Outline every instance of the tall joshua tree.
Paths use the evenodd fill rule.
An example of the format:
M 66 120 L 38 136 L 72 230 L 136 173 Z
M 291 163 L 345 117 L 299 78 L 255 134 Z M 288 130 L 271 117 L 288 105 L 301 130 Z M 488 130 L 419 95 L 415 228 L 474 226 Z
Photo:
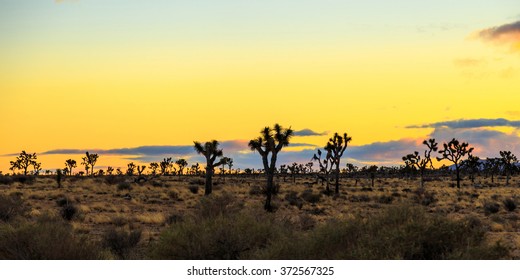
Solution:
M 322 185 L 323 185 L 323 181 L 326 181 L 326 192 L 328 196 L 330 193 L 330 189 L 329 184 L 330 182 L 329 175 L 333 167 L 332 151 L 330 150 L 325 150 L 327 151 L 326 155 L 324 159 L 321 158 L 322 154 L 321 150 L 318 149 L 317 154 L 318 155 L 314 154 L 312 160 L 317 161 L 319 164 L 320 169 L 319 171 L 324 175 L 322 176 L 318 174 L 318 176 L 317 180 L 321 177 L 322 181 Z
M 185 159 L 181 158 L 182 159 L 178 159 L 175 163 L 178 165 L 179 169 L 178 175 L 181 176 L 183 173 L 184 167 L 185 169 L 188 165 L 188 163 Z
M 69 175 L 70 176 L 72 176 L 72 172 L 73 168 L 77 167 L 77 162 L 75 160 L 71 159 L 67 159 L 65 162 L 65 164 L 67 168 Z
M 160 162 L 159 167 L 160 165 L 161 175 L 166 175 L 164 174 L 168 173 L 168 172 L 172 165 L 172 160 L 171 156 L 170 158 L 164 158 L 163 161 Z
M 286 129 L 282 128 L 279 124 L 275 124 L 273 128 L 267 127 L 261 130 L 261 136 L 252 140 L 248 144 L 251 150 L 258 151 L 262 159 L 262 161 L 267 180 L 266 193 L 266 201 L 264 207 L 265 210 L 271 212 L 272 210 L 271 202 L 274 186 L 274 175 L 276 166 L 276 162 L 278 154 L 283 148 L 289 145 L 290 138 L 293 136 L 293 130 L 290 128 Z
M 88 171 L 90 168 L 90 173 L 92 177 L 94 174 L 94 167 L 96 163 L 98 158 L 99 158 L 98 154 L 90 154 L 87 150 L 86 155 L 86 156 L 82 158 L 83 160 L 82 165 L 84 163 L 87 174 L 86 174 L 88 177 Z
M 223 154 L 223 150 L 218 148 L 219 144 L 218 140 L 214 140 L 207 142 L 203 145 L 200 142 L 194 141 L 194 148 L 197 153 L 205 156 L 206 160 L 205 188 L 205 195 L 211 194 L 212 190 L 212 178 L 215 167 L 225 164 L 224 159 L 226 158 L 222 158 Z M 215 161 L 217 158 L 221 158 L 216 164 Z
M 486 160 L 484 163 L 484 168 L 487 174 L 490 175 L 491 175 L 491 182 L 494 183 L 494 175 L 499 171 L 501 163 L 501 159 L 499 158 L 486 158 Z
M 457 139 L 453 138 L 449 143 L 443 143 L 443 149 L 438 152 L 443 156 L 441 157 L 437 157 L 437 160 L 447 159 L 454 164 L 456 172 L 457 188 L 460 188 L 460 164 L 464 157 L 471 154 L 474 149 L 473 147 L 469 147 L 469 143 L 465 142 L 460 143 Z
M 518 161 L 517 157 L 510 151 L 501 151 L 499 152 L 501 157 L 502 158 L 500 158 L 503 169 L 506 174 L 506 185 L 509 185 L 510 176 L 515 168 Z
M 335 172 L 335 194 L 339 194 L 339 187 L 340 165 L 340 161 L 343 154 L 352 138 L 345 133 L 341 136 L 336 132 L 333 137 L 329 139 L 329 141 L 324 149 L 331 152 L 332 163 L 335 167 L 334 166 Z
M 27 171 L 30 166 L 34 166 L 36 171 L 36 169 L 37 165 L 39 169 L 39 163 L 35 160 L 37 160 L 37 156 L 36 153 L 27 153 L 24 151 L 22 151 L 15 161 L 10 161 L 10 166 L 11 164 L 10 170 L 12 170 L 14 175 L 14 173 L 16 169 L 21 170 L 23 170 L 24 175 L 26 176 L 28 172 L 29 171 Z
M 425 141 L 424 139 L 423 144 L 429 148 L 424 151 L 424 156 L 422 159 L 420 153 L 416 151 L 414 153 L 406 155 L 402 158 L 406 165 L 414 169 L 418 169 L 420 173 L 420 187 L 423 188 L 424 186 L 424 173 L 426 169 L 431 168 L 433 169 L 433 163 L 431 157 L 431 153 L 438 150 L 438 143 L 436 143 L 435 139 L 430 139 Z
M 157 162 L 153 162 L 149 164 L 149 168 L 151 171 L 151 175 L 156 175 L 157 169 L 159 168 L 159 164 Z

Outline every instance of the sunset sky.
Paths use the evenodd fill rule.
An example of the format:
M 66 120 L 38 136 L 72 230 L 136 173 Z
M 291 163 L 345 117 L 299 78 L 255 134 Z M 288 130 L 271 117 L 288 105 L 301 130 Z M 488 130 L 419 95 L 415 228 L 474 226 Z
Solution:
M 334 132 L 347 132 L 353 139 L 343 161 L 359 165 L 372 164 L 398 165 L 402 156 L 420 148 L 423 139 L 434 137 L 441 143 L 454 137 L 476 146 L 475 154 L 482 157 L 498 155 L 499 150 L 511 150 L 520 157 L 520 4 L 518 0 L 355 1 L 325 0 L 205 0 L 173 1 L 101 0 L 41 1 L 0 0 L 0 170 L 8 173 L 9 163 L 22 150 L 38 153 L 43 169 L 63 168 L 65 159 L 72 158 L 79 162 L 85 151 L 99 152 L 100 156 L 97 166 L 101 167 L 160 161 L 163 157 L 186 158 L 190 164 L 201 160 L 192 149 L 193 141 L 220 140 L 225 154 L 235 159 L 235 167 L 261 167 L 259 156 L 246 148 L 248 140 L 257 137 L 261 128 L 278 123 L 299 132 L 292 140 L 295 145 L 280 156 L 280 163 L 308 162 L 317 148 L 321 148 Z

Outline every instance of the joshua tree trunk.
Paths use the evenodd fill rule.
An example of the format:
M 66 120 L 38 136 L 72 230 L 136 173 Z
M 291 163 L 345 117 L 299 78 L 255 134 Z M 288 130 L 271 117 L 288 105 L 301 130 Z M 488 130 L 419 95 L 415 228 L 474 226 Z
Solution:
M 273 189 L 274 182 L 274 178 L 273 174 L 269 169 L 266 173 L 267 177 L 266 200 L 265 202 L 264 209 L 269 212 L 270 212 L 273 210 L 271 204 Z
M 340 173 L 339 164 L 340 163 L 336 164 L 335 177 L 335 194 L 339 194 L 339 177 Z
M 459 167 L 458 165 L 454 166 L 456 167 L 456 174 L 457 188 L 460 189 L 460 174 Z
M 212 172 L 213 172 L 211 167 L 206 167 L 205 182 L 205 195 L 210 195 L 212 192 Z

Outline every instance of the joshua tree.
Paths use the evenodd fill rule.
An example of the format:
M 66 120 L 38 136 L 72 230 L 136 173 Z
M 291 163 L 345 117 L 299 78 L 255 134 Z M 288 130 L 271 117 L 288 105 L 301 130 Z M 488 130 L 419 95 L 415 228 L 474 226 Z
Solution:
M 188 163 L 185 159 L 181 158 L 182 159 L 178 159 L 175 163 L 179 168 L 178 176 L 179 175 L 180 177 L 183 173 L 184 167 L 185 169 L 188 165 Z
M 34 167 L 33 174 L 36 176 L 38 176 L 41 170 L 42 170 L 41 165 L 41 163 L 39 162 L 37 162 L 33 164 L 33 169 Z
M 107 168 L 107 173 L 108 175 L 112 175 L 113 171 L 114 171 L 113 167 L 109 166 Z
M 510 185 L 509 184 L 510 177 L 515 168 L 518 161 L 517 157 L 510 151 L 500 151 L 501 160 L 501 164 L 505 173 L 506 173 L 506 185 Z
M 293 179 L 293 183 L 295 183 L 296 177 L 296 173 L 297 175 L 300 171 L 298 164 L 295 162 L 287 168 L 289 169 L 289 170 Z
M 56 174 L 56 179 L 58 187 L 59 188 L 61 188 L 62 174 L 62 170 L 60 169 L 55 170 L 57 171 Z
M 193 164 L 190 169 L 190 174 L 194 175 L 198 175 L 200 172 L 200 167 L 199 163 L 195 163 L 197 164 Z
M 316 161 L 319 163 L 320 171 L 323 175 L 323 176 L 318 174 L 317 180 L 321 178 L 322 180 L 322 186 L 324 180 L 326 183 L 326 192 L 329 196 L 330 192 L 330 186 L 329 188 L 330 181 L 329 177 L 333 167 L 334 166 L 332 156 L 332 151 L 330 150 L 326 150 L 327 152 L 325 158 L 321 159 L 322 153 L 318 148 L 317 155 L 315 153 L 312 159 L 312 160 Z
M 336 132 L 333 137 L 329 139 L 329 141 L 324 149 L 328 151 L 330 150 L 331 152 L 332 163 L 335 165 L 335 193 L 339 195 L 339 187 L 340 165 L 340 161 L 343 154 L 352 138 L 345 133 L 341 136 Z
M 272 210 L 271 201 L 274 188 L 274 169 L 275 171 L 277 157 L 282 148 L 289 145 L 289 140 L 293 135 L 293 131 L 291 128 L 285 129 L 278 124 L 274 124 L 274 128 L 266 127 L 260 132 L 261 136 L 250 141 L 248 145 L 254 151 L 258 151 L 262 158 L 262 161 L 267 179 L 266 194 L 266 201 L 264 207 L 265 210 L 271 212 Z M 269 159 L 269 154 L 270 156 L 270 162 Z
M 127 165 L 127 169 L 126 174 L 130 176 L 133 176 L 135 171 L 136 165 L 132 162 Z
M 213 141 L 206 142 L 203 146 L 200 142 L 194 141 L 194 148 L 197 153 L 205 156 L 206 160 L 205 189 L 205 195 L 211 194 L 212 190 L 212 179 L 214 168 L 221 165 L 226 164 L 225 160 L 228 158 L 223 157 L 223 150 L 218 148 L 219 144 L 218 140 L 211 140 Z M 217 158 L 221 158 L 216 164 L 215 161 Z
M 99 156 L 97 155 L 99 154 L 90 154 L 87 150 L 86 155 L 86 156 L 81 159 L 83 160 L 82 164 L 85 165 L 86 174 L 88 177 L 88 170 L 90 169 L 91 176 L 95 175 L 94 174 L 94 167 L 96 163 Z
M 160 162 L 160 165 L 161 175 L 163 175 L 167 174 L 169 169 L 171 168 L 172 164 L 172 159 L 171 157 L 169 158 L 164 158 L 163 161 Z
M 142 176 L 142 174 L 146 168 L 146 166 L 144 165 L 140 166 L 137 166 L 138 176 Z
M 446 159 L 453 163 L 455 167 L 457 184 L 457 188 L 460 188 L 460 164 L 464 157 L 471 154 L 474 149 L 473 147 L 470 148 L 467 142 L 460 143 L 457 139 L 453 138 L 449 143 L 443 143 L 443 150 L 438 151 L 443 157 L 437 157 L 437 161 L 438 160 Z
M 423 144 L 427 146 L 428 149 L 424 151 L 424 158 L 421 158 L 420 154 L 416 151 L 412 154 L 407 155 L 402 158 L 406 165 L 413 169 L 418 169 L 420 173 L 420 187 L 423 188 L 424 186 L 424 174 L 425 170 L 429 168 L 433 169 L 433 165 L 431 157 L 431 153 L 438 150 L 437 144 L 434 138 L 428 140 L 423 140 Z
M 21 170 L 23 170 L 23 174 L 26 176 L 28 172 L 27 170 L 30 166 L 34 166 L 35 170 L 41 166 L 41 164 L 36 161 L 37 157 L 36 153 L 31 154 L 24 151 L 22 151 L 15 161 L 10 161 L 10 166 L 11 164 L 10 170 L 12 170 L 14 175 L 14 173 L 16 169 Z
M 149 164 L 149 168 L 151 171 L 151 175 L 156 175 L 157 169 L 159 168 L 159 164 L 157 162 L 153 162 Z
M 475 174 L 479 174 L 482 163 L 481 164 L 480 159 L 478 156 L 474 156 L 470 154 L 466 160 L 462 161 L 461 166 L 462 168 L 468 172 L 469 172 L 471 182 L 474 183 Z
M 486 158 L 486 161 L 484 162 L 484 166 L 486 173 L 491 175 L 491 182 L 494 183 L 494 175 L 499 171 L 501 163 L 501 158 Z
M 228 157 L 223 157 L 221 160 L 222 164 L 222 168 L 221 166 L 220 171 L 222 175 L 223 180 L 225 183 L 225 166 L 227 166 L 229 162 L 232 162 L 232 159 Z
M 72 172 L 73 168 L 77 167 L 77 163 L 76 161 L 72 159 L 69 159 L 65 161 L 65 164 L 68 169 L 70 177 L 71 175 L 72 177 Z
M 228 166 L 229 174 L 233 173 L 232 172 L 233 163 L 233 159 L 232 158 L 228 158 L 227 163 L 226 165 Z

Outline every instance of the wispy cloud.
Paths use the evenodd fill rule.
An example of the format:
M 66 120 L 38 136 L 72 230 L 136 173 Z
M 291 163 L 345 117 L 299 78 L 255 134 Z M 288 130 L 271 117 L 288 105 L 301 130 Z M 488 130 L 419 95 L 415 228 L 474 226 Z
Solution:
M 460 58 L 458 59 L 454 59 L 453 62 L 455 66 L 462 67 L 474 67 L 479 66 L 486 63 L 486 61 L 482 59 L 468 58 Z
M 505 44 L 510 45 L 513 51 L 520 51 L 520 20 L 515 22 L 506 24 L 485 29 L 481 30 L 476 33 L 477 38 L 479 38 L 485 41 L 494 43 L 499 44 Z
M 294 135 L 297 136 L 303 136 L 301 137 L 308 136 L 322 136 L 327 135 L 327 132 L 316 132 L 310 129 L 306 128 L 305 129 L 299 130 L 294 132 Z
M 455 129 L 473 128 L 488 127 L 498 127 L 502 126 L 509 127 L 520 127 L 520 121 L 513 121 L 502 118 L 494 119 L 485 119 L 465 119 L 449 121 L 439 122 L 426 124 L 418 125 L 407 126 L 406 128 L 436 128 L 445 127 Z

